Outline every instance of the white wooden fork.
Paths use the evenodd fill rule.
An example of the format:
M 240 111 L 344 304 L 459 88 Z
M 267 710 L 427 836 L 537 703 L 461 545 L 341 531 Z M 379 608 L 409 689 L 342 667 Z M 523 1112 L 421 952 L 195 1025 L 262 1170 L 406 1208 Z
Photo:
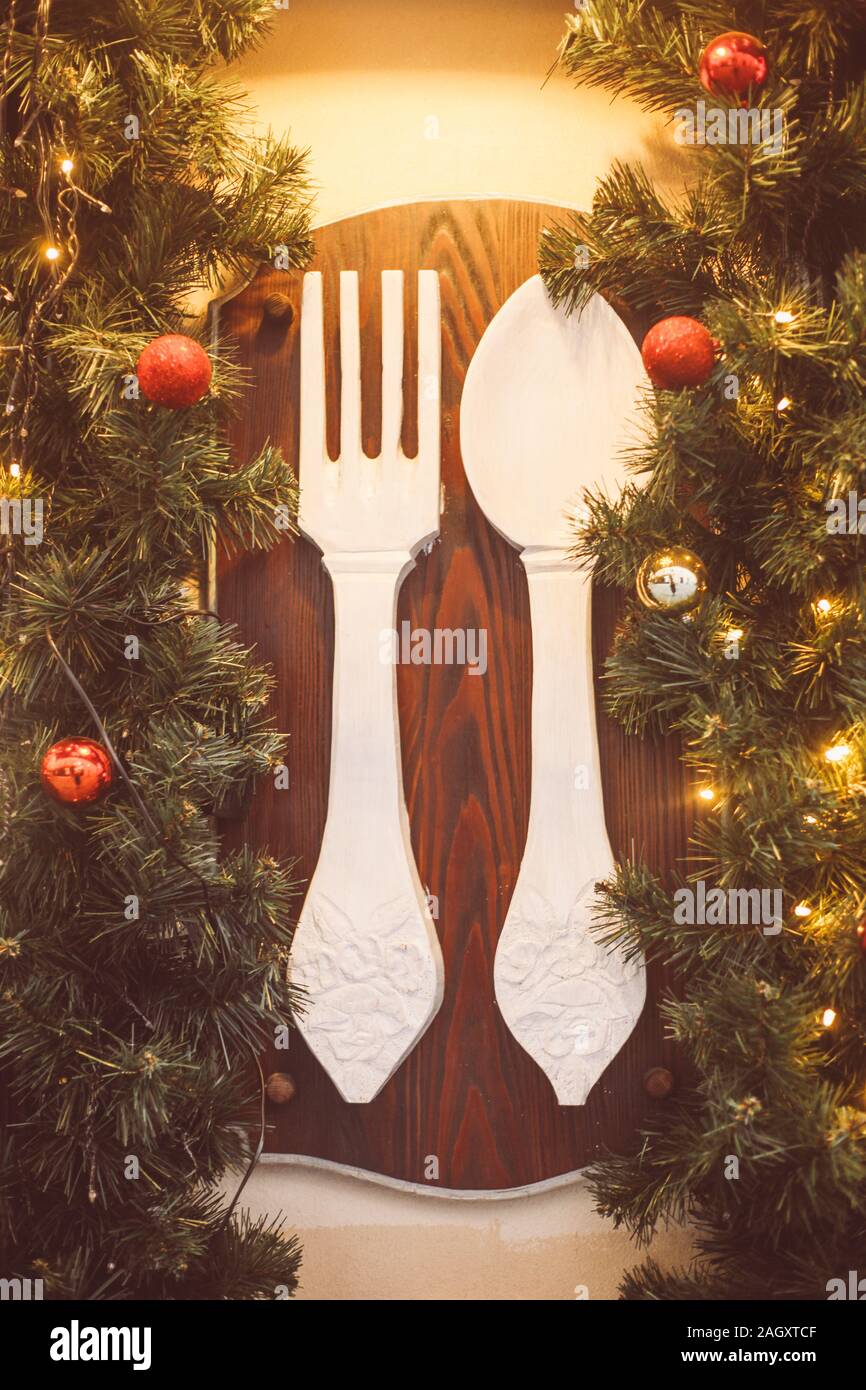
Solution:
M 292 951 L 292 979 L 307 992 L 306 1008 L 298 1022 L 305 1039 L 347 1102 L 370 1102 L 418 1042 L 440 1007 L 445 984 L 441 948 L 413 857 L 403 789 L 393 645 L 398 591 L 419 550 L 438 534 L 440 507 L 440 419 L 441 339 L 438 273 L 419 272 L 418 319 L 418 454 L 407 460 L 400 444 L 403 409 L 403 272 L 382 273 L 382 446 L 377 459 L 363 453 L 361 427 L 361 358 L 357 272 L 340 274 L 341 452 L 337 463 L 329 459 L 326 443 L 324 336 L 322 278 L 318 272 L 305 275 L 301 321 L 300 527 L 320 549 L 334 586 L 335 640 L 331 761 L 328 811 L 320 857 L 303 907 Z

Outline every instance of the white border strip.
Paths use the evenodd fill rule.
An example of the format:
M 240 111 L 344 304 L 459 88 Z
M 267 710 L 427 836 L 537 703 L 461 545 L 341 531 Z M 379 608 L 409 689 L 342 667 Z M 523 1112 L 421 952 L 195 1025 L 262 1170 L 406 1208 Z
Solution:
M 542 1195 L 560 1189 L 584 1184 L 584 1170 L 578 1170 L 525 1186 L 505 1189 L 480 1190 L 448 1189 L 429 1184 L 414 1183 L 337 1162 L 299 1154 L 263 1154 L 258 1162 L 268 1168 L 289 1167 L 307 1168 L 344 1177 L 348 1177 L 409 1195 L 463 1201 L 504 1201 Z

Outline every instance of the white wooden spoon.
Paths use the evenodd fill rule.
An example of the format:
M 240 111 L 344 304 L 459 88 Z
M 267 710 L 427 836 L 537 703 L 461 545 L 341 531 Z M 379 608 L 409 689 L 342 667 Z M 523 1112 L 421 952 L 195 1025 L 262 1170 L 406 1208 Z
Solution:
M 505 304 L 485 332 L 467 373 L 461 407 L 461 453 L 477 502 L 492 524 L 520 551 L 529 586 L 533 648 L 531 808 L 524 857 L 497 950 L 494 974 L 496 1000 L 510 1031 L 550 1079 L 561 1105 L 580 1105 L 636 1025 L 646 997 L 644 963 L 603 948 L 589 931 L 594 884 L 611 873 L 614 861 L 606 833 L 596 729 L 591 646 L 591 576 L 575 568 L 566 551 L 573 542 L 573 510 L 583 487 L 603 485 L 613 496 L 626 477 L 620 449 L 636 431 L 636 407 L 645 378 L 639 352 L 620 318 L 598 295 L 577 315 L 555 310 L 538 275 L 525 283 Z

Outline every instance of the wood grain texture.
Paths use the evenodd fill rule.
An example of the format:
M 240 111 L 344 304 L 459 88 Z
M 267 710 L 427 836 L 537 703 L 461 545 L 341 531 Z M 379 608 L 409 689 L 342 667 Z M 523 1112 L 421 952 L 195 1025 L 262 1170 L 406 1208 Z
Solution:
M 339 270 L 357 269 L 361 280 L 364 447 L 371 456 L 378 452 L 380 424 L 379 271 L 404 269 L 407 294 L 405 451 L 415 453 L 415 285 L 419 268 L 440 272 L 443 316 L 442 475 L 446 498 L 439 539 L 403 583 L 397 618 L 425 628 L 487 628 L 489 666 L 483 678 L 456 666 L 397 666 L 405 793 L 420 880 L 439 901 L 438 928 L 445 960 L 445 1000 L 429 1031 L 372 1104 L 347 1104 L 296 1033 L 290 1051 L 269 1055 L 266 1069 L 291 1072 L 298 1092 L 289 1106 L 269 1112 L 268 1151 L 312 1155 L 423 1183 L 426 1159 L 437 1156 L 439 1187 L 488 1190 L 528 1184 L 580 1168 L 604 1146 L 626 1146 L 653 1105 L 641 1083 L 649 1066 L 677 1067 L 657 1014 L 658 972 L 651 967 L 647 1007 L 633 1034 L 581 1108 L 559 1107 L 548 1080 L 502 1024 L 493 997 L 493 959 L 524 850 L 529 803 L 532 664 L 527 584 L 517 553 L 484 519 L 468 487 L 459 454 L 459 402 L 467 365 L 486 325 L 504 301 L 536 270 L 536 247 L 541 227 L 567 215 L 557 207 L 501 200 L 436 202 L 390 208 L 333 224 L 318 232 L 315 268 L 324 272 L 329 450 L 336 457 L 339 437 L 339 370 L 336 300 Z M 246 821 L 226 833 L 230 845 L 246 841 L 296 863 L 304 883 L 315 869 L 326 814 L 330 749 L 333 613 L 330 582 L 315 546 L 302 539 L 283 543 L 268 555 L 221 559 L 219 610 L 274 670 L 277 683 L 272 714 L 289 736 L 290 791 L 280 792 L 263 782 Z M 233 437 L 240 458 L 273 439 L 297 466 L 301 275 L 262 268 L 242 294 L 220 307 L 219 330 L 235 339 L 251 379 Z M 630 740 L 604 714 L 596 696 L 607 827 L 614 853 L 640 855 L 653 867 L 671 866 L 685 855 L 692 806 L 675 742 Z M 595 590 L 593 638 L 596 684 L 621 601 L 612 591 Z M 274 290 L 289 294 L 296 313 L 288 326 L 267 321 L 262 304 Z

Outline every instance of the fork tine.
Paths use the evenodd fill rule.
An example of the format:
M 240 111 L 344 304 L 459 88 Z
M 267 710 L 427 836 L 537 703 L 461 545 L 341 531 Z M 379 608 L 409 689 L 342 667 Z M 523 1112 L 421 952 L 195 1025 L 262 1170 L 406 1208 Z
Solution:
M 361 364 L 359 306 L 359 285 L 357 272 L 340 272 L 340 346 L 342 383 L 341 392 L 341 460 L 349 461 L 360 457 L 362 447 L 361 428 Z
M 323 307 L 323 281 L 321 272 L 310 272 L 304 276 L 301 325 L 301 394 L 302 408 L 300 414 L 300 465 L 302 476 L 305 467 L 315 476 L 326 456 L 325 369 Z M 307 476 L 306 485 L 312 480 Z
M 440 456 L 441 329 L 439 276 L 437 271 L 419 271 L 418 296 L 418 456 L 421 461 L 438 464 Z
M 399 449 L 403 415 L 403 366 L 404 312 L 403 297 L 404 277 L 402 271 L 384 271 L 381 276 L 382 286 L 382 432 L 381 453 L 384 461 L 396 458 Z

